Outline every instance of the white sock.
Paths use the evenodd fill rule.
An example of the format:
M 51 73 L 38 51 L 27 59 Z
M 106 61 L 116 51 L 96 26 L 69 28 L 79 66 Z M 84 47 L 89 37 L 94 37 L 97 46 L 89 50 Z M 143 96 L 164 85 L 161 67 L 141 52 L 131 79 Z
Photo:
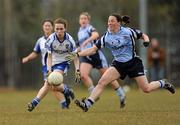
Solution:
M 124 98 L 125 97 L 125 93 L 122 87 L 119 87 L 119 88 L 115 90 L 117 95 L 121 98 Z

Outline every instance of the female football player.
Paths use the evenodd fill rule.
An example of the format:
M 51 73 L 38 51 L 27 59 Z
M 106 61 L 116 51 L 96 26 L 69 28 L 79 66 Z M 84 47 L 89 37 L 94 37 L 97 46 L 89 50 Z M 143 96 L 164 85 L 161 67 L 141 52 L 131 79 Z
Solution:
M 108 66 L 107 60 L 106 59 L 102 51 L 100 50 L 97 51 L 97 52 L 92 55 L 88 56 L 80 57 L 80 68 L 81 78 L 84 84 L 88 89 L 89 93 L 90 93 L 93 91 L 94 87 L 93 82 L 89 75 L 92 68 L 94 68 L 98 69 L 101 75 L 107 70 Z M 99 34 L 96 30 L 90 23 L 90 14 L 86 12 L 82 12 L 79 17 L 79 21 L 80 27 L 78 33 L 78 41 L 77 45 L 81 46 L 79 47 L 80 51 L 86 50 L 87 48 L 91 48 L 96 40 L 98 39 L 99 35 Z M 120 106 L 122 109 L 125 105 L 125 95 L 124 91 L 119 85 L 117 81 L 112 81 L 114 82 L 111 82 L 112 87 L 114 88 L 117 94 L 120 98 Z
M 32 111 L 38 104 L 46 95 L 51 87 L 47 82 L 46 78 L 47 72 L 47 67 L 46 63 L 47 55 L 47 47 L 46 49 L 45 44 L 47 40 L 47 39 L 52 32 L 53 30 L 53 22 L 50 20 L 44 20 L 42 24 L 43 32 L 44 32 L 44 36 L 40 37 L 37 41 L 35 46 L 33 52 L 31 53 L 27 56 L 22 59 L 22 63 L 26 63 L 37 58 L 39 54 L 40 55 L 41 53 L 42 70 L 44 78 L 44 84 L 39 91 L 35 98 L 29 103 L 28 104 L 28 111 Z M 64 94 L 63 96 L 62 93 L 58 92 L 54 92 L 55 96 L 60 102 L 62 108 L 68 108 L 69 104 L 69 99 L 68 97 L 66 101 L 64 98 Z M 65 89 L 67 92 L 69 88 L 66 87 Z M 72 92 L 68 92 L 71 93 L 72 96 Z M 66 95 L 68 94 L 66 93 L 65 93 Z M 69 91 L 71 91 L 70 89 Z
M 123 18 L 118 14 L 111 14 L 108 19 L 108 29 L 106 33 L 98 40 L 96 44 L 93 45 L 93 47 L 78 53 L 71 53 L 67 59 L 72 59 L 73 57 L 82 56 L 86 56 L 94 54 L 97 50 L 101 48 L 106 47 L 111 51 L 114 57 L 111 67 L 107 69 L 98 82 L 98 83 L 91 94 L 87 99 L 81 101 L 77 100 L 75 101 L 77 105 L 78 106 L 84 111 L 86 112 L 93 105 L 95 101 L 101 94 L 106 85 L 115 80 L 119 78 L 123 79 L 127 76 L 126 75 L 135 80 L 140 88 L 146 93 L 149 93 L 157 89 L 162 88 L 166 89 L 172 93 L 172 94 L 175 93 L 175 89 L 173 85 L 171 84 L 165 79 L 157 81 L 153 81 L 149 83 L 146 76 L 145 75 L 144 71 L 144 67 L 141 59 L 136 55 L 135 50 L 135 39 L 140 39 L 144 40 L 143 44 L 146 48 L 147 47 L 149 43 L 149 37 L 145 34 L 138 30 L 126 27 L 121 26 L 122 22 L 125 21 L 130 21 L 126 19 L 128 18 Z
M 54 21 L 54 28 L 55 32 L 49 36 L 46 46 L 48 50 L 47 65 L 47 69 L 49 74 L 52 72 L 57 72 L 62 74 L 66 73 L 69 66 L 70 62 L 65 60 L 65 56 L 69 53 L 75 50 L 76 49 L 75 42 L 71 36 L 66 32 L 67 25 L 67 21 L 65 19 L 59 18 Z M 76 58 L 74 60 L 75 69 L 77 70 L 75 72 L 76 82 L 79 82 L 80 78 L 79 65 L 79 60 L 80 59 Z M 64 85 L 62 84 L 59 86 L 53 86 L 53 90 L 56 91 L 62 91 L 62 88 L 64 88 Z

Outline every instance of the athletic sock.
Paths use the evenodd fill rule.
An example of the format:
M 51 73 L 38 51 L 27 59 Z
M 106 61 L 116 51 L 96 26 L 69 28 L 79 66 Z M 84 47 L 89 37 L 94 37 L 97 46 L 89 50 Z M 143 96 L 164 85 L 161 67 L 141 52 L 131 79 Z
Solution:
M 87 108 L 90 108 L 94 103 L 94 101 L 90 99 L 86 99 L 84 102 Z
M 115 89 L 116 93 L 120 98 L 121 99 L 125 97 L 125 93 L 122 87 L 118 87 L 120 88 Z
M 165 81 L 163 80 L 159 80 L 160 86 L 160 88 L 163 88 L 165 85 Z
M 60 101 L 60 105 L 62 109 L 67 108 L 67 104 L 65 99 Z
M 31 101 L 33 102 L 31 102 L 33 106 L 37 106 L 40 101 L 40 99 L 36 97 Z
M 65 83 L 64 85 L 64 89 L 63 93 L 66 94 L 69 92 L 69 89 L 67 85 Z

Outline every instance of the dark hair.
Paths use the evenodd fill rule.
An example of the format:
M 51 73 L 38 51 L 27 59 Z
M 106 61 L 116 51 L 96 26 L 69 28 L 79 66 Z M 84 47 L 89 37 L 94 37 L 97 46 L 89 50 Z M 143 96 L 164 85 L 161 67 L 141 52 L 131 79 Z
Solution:
M 57 18 L 54 22 L 54 24 L 63 24 L 66 29 L 67 27 L 67 20 L 66 20 L 62 18 Z
M 116 17 L 117 21 L 125 24 L 125 25 L 131 22 L 128 20 L 131 18 L 127 15 L 120 16 L 120 14 L 116 13 L 112 13 L 114 14 L 109 15 L 112 16 Z
M 43 26 L 45 22 L 47 22 L 51 23 L 52 27 L 53 25 L 53 21 L 49 19 L 44 19 L 46 20 L 43 20 L 42 24 Z

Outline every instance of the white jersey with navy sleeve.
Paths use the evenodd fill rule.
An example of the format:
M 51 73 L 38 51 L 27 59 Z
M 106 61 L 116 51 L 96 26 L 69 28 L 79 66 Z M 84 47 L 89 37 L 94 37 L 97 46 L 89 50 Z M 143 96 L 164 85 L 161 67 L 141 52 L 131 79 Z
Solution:
M 76 44 L 81 45 L 82 45 L 84 41 L 90 37 L 92 32 L 96 31 L 96 29 L 91 25 L 89 24 L 85 27 L 80 27 L 78 33 L 78 43 Z M 91 48 L 93 45 L 94 41 L 92 41 L 88 43 L 85 47 L 81 48 L 81 50 L 86 50 L 84 49 Z
M 108 31 L 97 41 L 96 45 L 99 49 L 105 47 L 105 46 L 111 50 L 113 57 L 114 55 L 114 60 L 118 61 L 119 62 L 126 62 L 137 56 L 135 52 L 135 39 L 139 39 L 142 35 L 142 33 L 138 30 L 133 29 L 126 27 L 120 27 L 120 28 L 119 32 L 115 33 L 110 33 L 112 32 Z
M 41 36 L 43 37 L 40 37 L 37 41 L 33 50 L 35 52 L 38 54 L 42 53 L 41 54 L 41 58 L 42 56 L 41 61 L 43 66 L 47 65 L 46 64 L 47 54 L 47 48 L 45 46 L 47 39 L 45 36 Z
M 49 51 L 47 52 L 52 54 L 52 66 L 55 66 L 53 65 L 61 63 L 66 62 L 68 62 L 65 59 L 65 58 L 68 54 L 70 52 L 75 51 L 76 47 L 75 42 L 71 36 L 67 33 L 65 33 L 64 40 L 65 41 L 59 41 L 58 37 L 57 37 L 56 33 L 54 33 L 50 35 L 47 41 L 47 45 L 46 46 L 48 50 Z

